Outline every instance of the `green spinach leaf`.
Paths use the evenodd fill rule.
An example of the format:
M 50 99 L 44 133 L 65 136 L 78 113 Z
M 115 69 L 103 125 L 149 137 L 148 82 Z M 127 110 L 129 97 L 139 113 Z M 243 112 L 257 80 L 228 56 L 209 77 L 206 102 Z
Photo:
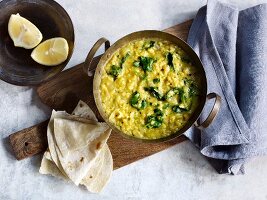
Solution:
M 116 79 L 122 71 L 123 65 L 128 57 L 130 56 L 130 54 L 128 51 L 125 56 L 123 56 L 119 65 L 119 66 L 116 65 L 112 65 L 110 71 L 108 72 L 107 73 L 112 76 L 113 76 L 114 79 Z
M 189 88 L 188 86 L 184 86 L 179 94 L 180 99 L 179 102 L 179 107 L 182 108 L 187 109 L 185 110 L 190 110 L 192 105 L 192 98 L 189 94 Z
M 153 58 L 141 56 L 140 59 L 140 65 L 145 72 L 148 71 L 152 71 L 152 66 L 154 61 Z
M 127 52 L 125 56 L 122 57 L 120 65 L 121 65 L 121 68 L 122 66 L 130 55 L 130 52 Z
M 162 97 L 163 99 L 163 95 L 159 92 L 157 87 L 146 87 L 143 89 L 151 94 L 151 95 L 159 100 L 163 100 Z
M 169 68 L 174 69 L 173 58 L 173 54 L 169 52 L 168 52 L 166 57 L 167 59 L 167 64 L 171 67 Z
M 142 100 L 141 104 L 140 109 L 143 109 L 147 107 L 147 101 L 146 100 Z
M 133 65 L 136 67 L 140 67 L 144 70 L 143 71 L 147 72 L 148 71 L 152 71 L 153 69 L 153 64 L 155 61 L 153 58 L 149 57 L 142 56 L 140 57 L 139 57 L 137 61 L 134 61 Z
M 199 93 L 199 89 L 196 85 L 195 82 L 191 79 L 185 79 L 184 82 L 189 88 L 189 95 L 190 97 L 199 95 L 200 91 Z
M 167 109 L 170 105 L 168 103 L 164 105 L 163 108 L 163 109 Z
M 154 110 L 154 114 L 158 116 L 163 116 L 163 112 L 159 109 L 157 108 L 155 109 Z
M 153 80 L 153 84 L 154 82 L 155 84 L 160 82 L 160 79 L 158 78 L 154 78 Z
M 113 76 L 114 79 L 116 79 L 121 72 L 122 70 L 122 68 L 116 65 L 112 65 L 110 71 L 107 73 L 112 76 Z
M 146 80 L 148 76 L 147 73 L 143 73 L 145 74 L 139 77 L 143 80 Z
M 148 49 L 154 47 L 155 43 L 155 41 L 145 41 L 144 46 L 143 44 L 143 48 L 147 50 Z
M 136 92 L 133 93 L 130 99 L 130 104 L 132 105 L 136 105 L 138 102 L 140 98 L 140 93 L 136 91 Z
M 177 94 L 180 94 L 181 90 L 180 88 L 174 88 L 170 89 L 164 96 L 163 99 L 166 100 L 172 97 Z
M 145 124 L 147 128 L 158 128 L 162 125 L 163 121 L 163 113 L 160 109 L 156 108 L 155 110 L 154 108 L 154 113 L 153 115 L 149 115 L 146 119 Z
M 187 109 L 179 107 L 179 105 L 176 105 L 172 107 L 172 110 L 177 113 L 180 113 L 188 111 Z
M 136 67 L 139 67 L 140 65 L 140 61 L 134 61 L 133 65 Z
M 136 92 L 133 93 L 130 99 L 130 102 L 131 106 L 139 110 L 146 108 L 147 104 L 146 100 L 141 100 L 140 93 L 136 91 Z

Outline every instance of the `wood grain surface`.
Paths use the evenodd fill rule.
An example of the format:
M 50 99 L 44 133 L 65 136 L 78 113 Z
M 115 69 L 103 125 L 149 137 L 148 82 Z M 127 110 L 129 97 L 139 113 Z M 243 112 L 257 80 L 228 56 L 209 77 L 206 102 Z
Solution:
M 47 146 L 47 142 L 46 131 L 48 123 L 48 120 L 36 125 L 22 130 L 9 136 L 10 142 L 16 158 L 19 160 L 32 156 L 40 152 L 42 152 L 46 150 Z
M 37 92 L 40 97 L 41 101 L 56 110 L 65 110 L 70 113 L 73 110 L 80 99 L 86 102 L 96 114 L 99 120 L 103 120 L 97 110 L 93 97 L 93 77 L 88 77 L 82 70 L 83 63 L 64 71 L 57 77 L 41 85 L 37 88 Z M 162 143 L 141 143 L 127 139 L 116 133 L 112 132 L 108 142 L 114 161 L 114 169 L 116 169 L 153 154 L 168 148 L 187 139 L 183 136 L 182 136 L 171 141 Z M 48 121 L 46 121 L 31 127 L 10 135 L 10 142 L 17 160 L 20 160 L 42 152 L 47 148 L 46 129 Z M 184 40 L 187 39 L 188 32 L 193 20 L 191 20 L 164 30 L 164 31 L 172 34 Z M 93 66 L 96 66 L 101 56 L 94 58 Z

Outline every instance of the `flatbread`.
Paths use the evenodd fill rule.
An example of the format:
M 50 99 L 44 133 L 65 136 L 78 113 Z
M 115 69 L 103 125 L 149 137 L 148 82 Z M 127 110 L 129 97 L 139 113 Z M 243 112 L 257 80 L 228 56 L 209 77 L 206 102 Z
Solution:
M 104 152 L 103 162 L 100 169 L 96 172 L 98 173 L 92 173 L 95 172 L 90 170 L 86 176 L 82 181 L 81 184 L 83 184 L 87 189 L 89 191 L 93 193 L 97 193 L 101 192 L 106 185 L 109 181 L 113 170 L 113 161 L 111 153 L 107 145 L 105 145 L 102 151 Z
M 51 157 L 49 158 L 48 158 L 44 155 L 48 154 L 51 154 L 49 153 L 51 152 L 47 151 L 45 152 L 41 162 L 41 166 L 39 170 L 39 173 L 48 175 L 52 175 L 52 176 L 60 178 L 66 181 L 71 181 L 66 176 L 61 173 L 63 172 L 61 172 L 53 161 Z
M 74 115 L 82 117 L 88 119 L 92 120 L 96 122 L 98 121 L 98 120 L 95 115 L 94 113 L 88 105 L 84 102 L 80 100 L 75 108 L 72 113 Z
M 87 189 L 89 191 L 93 193 L 98 193 L 102 191 L 109 181 L 113 170 L 113 162 L 111 153 L 106 143 L 103 148 L 100 152 L 98 157 L 95 159 L 95 163 L 94 164 L 90 169 L 87 174 L 82 180 L 80 184 L 84 185 Z M 52 158 L 46 155 L 50 155 L 49 151 L 46 151 L 43 157 L 41 165 L 39 172 L 42 174 L 49 175 L 59 178 L 65 181 L 70 182 L 69 178 L 63 175 L 51 159 Z
M 48 148 L 45 153 L 44 153 L 39 172 L 42 174 L 50 174 L 54 176 L 59 176 L 60 178 L 60 175 L 66 179 L 68 179 L 65 174 L 60 164 L 55 150 L 54 145 L 50 145 L 50 149 L 54 149 L 53 154 L 54 161 Z M 95 115 L 89 106 L 84 102 L 80 100 L 75 108 L 72 113 L 74 115 L 88 119 L 97 122 L 97 119 Z M 64 117 L 68 115 L 66 112 L 55 112 L 53 109 L 50 121 L 48 127 L 48 132 L 49 144 L 54 143 L 53 138 L 53 136 L 51 132 L 54 127 L 52 122 L 55 117 Z M 58 170 L 60 166 L 61 170 Z
M 59 111 L 57 112 L 53 110 L 52 113 L 50 120 L 48 124 L 47 133 L 48 147 L 52 160 L 64 176 L 67 176 L 63 169 L 59 160 L 58 155 L 56 149 L 56 145 L 54 135 L 54 118 L 57 117 L 64 117 L 68 114 L 64 111 Z
M 88 105 L 81 101 L 80 100 L 73 112 L 74 116 L 62 111 L 57 112 L 53 110 L 49 124 L 47 133 L 49 148 L 45 153 L 41 162 L 40 173 L 47 174 L 67 180 L 72 180 L 77 185 L 80 183 L 85 185 L 88 190 L 92 192 L 96 192 L 101 191 L 108 181 L 113 169 L 113 164 L 112 157 L 106 142 L 112 130 L 104 123 L 98 123 L 95 115 Z M 94 130 L 93 133 L 90 129 Z
M 52 159 L 55 163 L 62 173 L 66 175 L 63 168 L 62 167 L 58 158 L 58 153 L 62 153 L 61 151 L 57 151 L 55 150 L 60 148 L 56 148 L 58 143 L 57 144 L 54 132 L 55 129 L 54 124 L 54 120 L 57 119 L 68 119 L 74 121 L 77 125 L 80 121 L 80 123 L 97 124 L 99 122 L 97 122 L 87 119 L 75 116 L 69 114 L 64 111 L 57 111 L 53 110 L 52 113 L 48 126 L 47 134 L 48 144 L 49 149 L 51 154 Z M 106 129 L 108 129 L 108 126 L 104 123 L 99 123 L 99 126 L 100 125 L 105 126 Z M 75 126 L 74 129 L 75 131 Z
M 62 174 L 60 170 L 58 169 L 56 165 L 53 161 L 50 154 L 49 150 L 46 150 L 42 159 L 41 166 L 39 170 L 39 173 L 47 175 L 52 175 L 52 176 L 60 178 L 66 181 L 70 182 L 70 179 Z M 89 170 L 87 174 L 83 179 L 81 182 L 82 183 L 84 179 L 92 180 L 93 177 L 97 176 L 102 167 L 104 161 L 105 151 L 108 147 L 106 143 L 105 146 L 100 152 L 91 168 Z
M 62 155 L 62 156 L 66 156 L 68 152 L 76 150 L 86 146 L 92 141 L 94 140 L 102 134 L 108 129 L 109 129 L 108 125 L 104 123 L 96 123 L 98 124 L 92 123 L 85 123 L 73 120 L 59 118 L 55 118 L 54 121 L 54 131 L 55 141 L 57 144 Z
M 96 159 L 96 158 L 106 142 L 111 132 L 110 128 L 102 134 L 94 140 L 87 145 L 82 148 L 69 152 L 65 155 L 62 156 L 59 152 L 60 151 L 57 146 L 56 148 L 57 154 L 62 167 L 64 171 L 67 175 L 74 183 L 76 185 L 78 185 L 85 176 L 94 163 L 94 159 Z

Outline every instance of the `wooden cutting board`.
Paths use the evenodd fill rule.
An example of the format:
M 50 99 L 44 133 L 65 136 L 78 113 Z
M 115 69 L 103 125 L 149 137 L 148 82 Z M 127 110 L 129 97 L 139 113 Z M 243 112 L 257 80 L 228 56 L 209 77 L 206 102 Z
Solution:
M 62 72 L 58 76 L 47 82 L 41 85 L 37 88 L 37 92 L 42 102 L 56 110 L 65 110 L 70 113 L 75 107 L 80 99 L 86 102 L 93 110 L 96 114 L 99 120 L 103 120 L 99 114 L 96 107 L 93 96 L 93 77 L 88 77 L 82 70 L 83 63 Z M 168 148 L 176 144 L 183 142 L 186 138 L 182 136 L 168 142 L 154 144 L 142 143 L 127 139 L 116 133 L 112 132 L 108 142 L 114 161 L 114 169 L 116 169 L 153 154 Z M 16 159 L 20 160 L 45 151 L 47 147 L 46 128 L 47 128 L 48 120 L 39 124 L 12 134 L 9 137 Z M 191 20 L 164 30 L 164 31 L 172 34 L 185 40 L 187 39 L 188 32 L 193 20 Z M 93 65 L 96 66 L 101 56 L 94 58 Z

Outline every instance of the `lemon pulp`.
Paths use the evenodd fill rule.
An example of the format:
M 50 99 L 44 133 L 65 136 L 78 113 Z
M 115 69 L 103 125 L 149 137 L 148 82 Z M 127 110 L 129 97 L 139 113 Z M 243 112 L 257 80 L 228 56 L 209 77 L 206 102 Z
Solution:
M 50 66 L 54 66 L 60 64 L 66 60 L 67 58 L 69 49 L 67 41 L 63 38 L 61 37 L 57 37 L 55 38 L 49 39 L 45 41 L 40 44 L 32 51 L 31 56 L 33 60 L 40 64 Z
M 43 37 L 42 34 L 36 26 L 28 20 L 22 17 L 18 14 L 12 14 L 10 17 L 8 24 L 8 31 L 10 36 L 14 43 L 14 46 L 18 47 L 22 47 L 26 49 L 31 49 L 37 46 L 41 41 Z

